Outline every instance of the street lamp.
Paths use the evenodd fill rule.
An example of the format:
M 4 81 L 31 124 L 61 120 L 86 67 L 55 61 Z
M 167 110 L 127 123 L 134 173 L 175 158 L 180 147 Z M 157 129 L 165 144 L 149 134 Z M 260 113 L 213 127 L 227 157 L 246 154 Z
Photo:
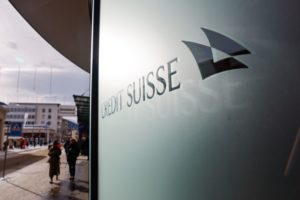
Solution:
M 47 146 L 49 143 L 49 139 L 48 126 L 46 124 L 45 129 L 46 127 L 46 132 L 47 142 Z

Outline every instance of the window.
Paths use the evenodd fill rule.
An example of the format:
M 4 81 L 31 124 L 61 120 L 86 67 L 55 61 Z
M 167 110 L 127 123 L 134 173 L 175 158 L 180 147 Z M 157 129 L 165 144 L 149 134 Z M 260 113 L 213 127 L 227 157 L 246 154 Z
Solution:
M 52 113 L 50 112 L 52 111 L 50 107 L 48 110 L 49 113 Z
M 44 107 L 42 110 L 43 114 L 46 110 Z
M 51 119 L 51 115 L 48 115 L 48 119 Z
M 28 119 L 33 119 L 33 115 L 28 115 Z

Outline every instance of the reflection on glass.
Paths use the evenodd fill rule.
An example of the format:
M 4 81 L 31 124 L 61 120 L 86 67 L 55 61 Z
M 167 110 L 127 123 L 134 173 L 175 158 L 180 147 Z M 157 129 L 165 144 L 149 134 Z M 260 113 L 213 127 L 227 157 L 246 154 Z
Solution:
M 247 66 L 230 56 L 234 56 L 246 54 L 250 54 L 250 52 L 239 44 L 231 39 L 219 33 L 203 28 L 202 28 L 208 39 L 210 43 L 211 47 L 196 43 L 187 41 L 183 41 L 191 51 L 198 65 L 201 74 L 203 79 L 207 78 L 212 75 L 225 71 L 235 69 L 243 68 L 247 68 Z M 228 55 L 228 57 L 214 63 L 214 57 L 212 51 L 213 48 L 223 52 Z

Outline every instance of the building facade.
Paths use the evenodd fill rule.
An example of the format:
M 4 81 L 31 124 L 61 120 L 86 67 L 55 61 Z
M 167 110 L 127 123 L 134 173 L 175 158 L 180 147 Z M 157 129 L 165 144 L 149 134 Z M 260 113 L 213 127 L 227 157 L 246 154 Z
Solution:
M 53 141 L 55 139 L 61 139 L 62 128 L 61 124 L 64 116 L 72 117 L 76 117 L 76 107 L 71 105 L 62 105 L 54 103 L 11 103 L 7 105 L 9 110 L 6 120 L 6 124 L 13 122 L 23 122 L 23 137 L 27 138 L 35 142 L 35 138 L 41 138 L 37 140 L 40 143 L 44 143 Z
M 68 117 L 75 118 L 75 116 L 77 120 L 77 115 L 76 106 L 70 105 L 60 105 L 59 108 L 58 113 L 57 128 L 57 132 L 61 139 L 64 132 L 65 134 L 66 129 L 63 122 L 64 121 L 64 117 Z

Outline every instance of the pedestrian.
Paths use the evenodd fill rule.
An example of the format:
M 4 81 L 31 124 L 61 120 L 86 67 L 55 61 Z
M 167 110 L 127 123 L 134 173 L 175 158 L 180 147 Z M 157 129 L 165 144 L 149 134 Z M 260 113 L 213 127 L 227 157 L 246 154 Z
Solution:
M 8 141 L 7 140 L 3 143 L 4 145 L 4 149 L 2 150 L 6 151 L 8 147 Z
M 53 181 L 53 177 L 56 176 L 56 180 L 58 180 L 58 176 L 60 173 L 60 160 L 61 150 L 58 146 L 58 141 L 54 141 L 53 145 L 49 146 L 49 154 L 48 152 L 49 159 L 48 161 L 50 166 L 49 167 L 49 172 L 50 182 L 52 185 Z
M 75 174 L 76 162 L 77 158 L 79 155 L 80 151 L 79 146 L 76 140 L 72 138 L 69 143 L 68 140 L 64 146 L 66 153 L 67 157 L 67 161 L 69 166 L 70 180 L 73 181 L 74 181 Z
M 65 143 L 64 146 L 64 150 L 65 148 L 66 155 L 68 155 L 68 147 L 70 144 L 70 142 L 71 138 L 68 138 Z

